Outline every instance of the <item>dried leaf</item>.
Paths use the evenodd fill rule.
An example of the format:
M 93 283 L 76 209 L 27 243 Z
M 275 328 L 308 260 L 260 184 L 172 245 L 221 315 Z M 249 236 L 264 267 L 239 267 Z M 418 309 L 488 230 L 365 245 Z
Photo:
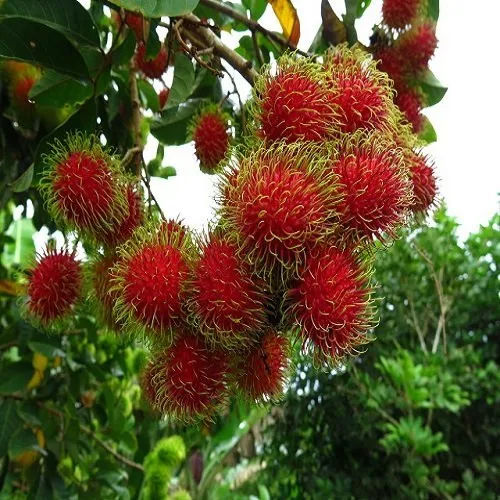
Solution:
M 285 37 L 291 45 L 297 46 L 300 36 L 300 22 L 295 8 L 293 5 L 291 0 L 268 0 L 272 7 L 274 12 L 280 23 Z
M 343 23 L 332 9 L 328 0 L 322 0 L 321 7 L 321 13 L 323 25 L 323 35 L 326 41 L 331 45 L 335 46 L 347 40 L 347 36 L 346 29 Z

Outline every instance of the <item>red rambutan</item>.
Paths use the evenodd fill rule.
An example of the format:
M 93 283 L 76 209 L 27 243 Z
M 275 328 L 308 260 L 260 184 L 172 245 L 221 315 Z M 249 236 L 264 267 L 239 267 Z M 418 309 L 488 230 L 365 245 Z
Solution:
M 168 100 L 170 89 L 166 88 L 161 90 L 158 96 L 159 100 L 159 106 L 160 110 L 163 110 L 165 107 Z
M 165 233 L 166 237 L 169 238 L 173 237 L 177 238 L 180 243 L 185 237 L 188 233 L 188 228 L 181 222 L 177 220 L 173 219 L 169 219 L 160 223 L 159 231 Z M 178 236 L 172 236 L 176 234 Z
M 38 256 L 35 265 L 27 273 L 27 303 L 26 308 L 28 316 L 45 327 L 64 318 L 72 311 L 80 298 L 82 291 L 83 277 L 80 263 L 76 259 L 74 253 L 70 252 L 65 249 L 59 251 L 48 247 L 43 254 Z
M 153 384 L 156 390 L 156 402 L 161 411 L 171 417 L 175 417 L 185 421 L 210 418 L 219 407 L 225 402 L 226 396 L 228 369 L 228 363 L 226 357 L 220 350 L 209 350 L 203 339 L 182 331 L 172 346 L 164 351 L 154 362 L 156 366 L 156 374 L 153 379 Z
M 283 145 L 269 149 L 265 147 L 249 152 L 243 152 L 239 161 L 240 169 L 236 180 L 227 176 L 220 192 L 227 195 L 227 201 L 222 209 L 222 217 L 235 232 L 242 252 L 252 263 L 264 265 L 264 271 L 270 270 L 278 262 L 289 268 L 296 265 L 308 245 L 313 245 L 324 238 L 335 229 L 332 222 L 338 200 L 335 194 L 336 180 L 332 170 L 324 168 L 325 155 L 319 155 L 313 147 L 298 144 L 285 146 Z
M 158 405 L 157 401 L 158 397 L 157 391 L 154 380 L 158 373 L 160 366 L 157 365 L 153 359 L 146 366 L 141 374 L 140 379 L 140 385 L 144 396 L 146 400 L 150 406 L 152 410 L 158 411 Z
M 328 89 L 324 83 L 326 76 L 320 66 L 305 60 L 293 60 L 285 56 L 278 61 L 277 75 L 272 75 L 268 72 L 259 77 L 255 83 L 254 97 L 255 101 L 252 110 L 258 129 L 258 135 L 268 141 L 278 141 L 283 140 L 287 142 L 304 141 L 322 141 L 329 136 L 332 127 L 335 121 L 335 116 Z
M 383 0 L 382 11 L 384 23 L 391 28 L 398 29 L 402 29 L 411 24 L 413 20 L 417 17 L 420 8 L 422 4 L 422 0 Z
M 434 205 L 437 193 L 437 182 L 432 161 L 421 153 L 417 153 L 410 151 L 407 155 L 410 167 L 410 174 L 413 187 L 413 203 L 409 206 L 413 213 L 425 213 Z
M 145 39 L 145 33 L 148 28 L 148 23 L 140 13 L 136 13 L 127 11 L 125 17 L 125 22 L 129 28 L 133 31 L 138 41 L 143 42 Z
M 401 35 L 397 40 L 395 45 L 400 52 L 401 56 L 410 72 L 415 74 L 426 69 L 430 60 L 434 54 L 438 43 L 435 30 L 435 25 L 427 20 L 415 25 L 409 30 Z
M 398 92 L 394 101 L 411 125 L 415 134 L 422 132 L 424 121 L 424 117 L 421 113 L 422 107 L 422 99 L 418 92 L 412 89 L 406 88 Z
M 221 111 L 219 107 L 215 105 L 203 108 L 191 122 L 189 133 L 190 137 L 194 142 L 196 155 L 200 163 L 200 169 L 206 173 L 215 173 L 223 164 L 229 149 L 230 141 L 230 118 L 228 114 Z
M 404 61 L 400 52 L 395 46 L 383 46 L 376 49 L 374 55 L 374 59 L 378 61 L 378 69 L 383 72 L 387 73 L 390 79 L 393 81 L 396 88 L 400 88 L 404 83 L 406 76 L 406 70 Z
M 308 255 L 298 280 L 288 293 L 289 308 L 286 313 L 292 316 L 300 328 L 305 347 L 312 348 L 316 358 L 337 362 L 346 354 L 354 352 L 357 346 L 369 341 L 368 332 L 373 325 L 373 314 L 368 285 L 369 272 L 350 252 L 338 250 L 334 247 L 317 247 Z
M 373 133 L 369 135 L 356 135 L 348 137 L 335 151 L 332 166 L 339 179 L 339 194 L 343 197 L 338 206 L 339 222 L 342 228 L 341 235 L 348 240 L 361 240 L 367 238 L 371 241 L 373 237 L 383 238 L 383 232 L 395 237 L 395 230 L 405 219 L 408 207 L 411 202 L 411 187 L 408 177 L 408 171 L 401 150 L 389 139 L 382 135 Z
M 265 320 L 264 295 L 260 292 L 259 287 L 252 277 L 248 264 L 240 260 L 237 247 L 222 236 L 212 234 L 207 241 L 201 244 L 201 255 L 194 268 L 190 306 L 196 324 L 207 339 L 224 348 L 237 348 L 245 347 L 253 341 L 252 334 L 261 329 Z
M 137 47 L 136 55 L 135 59 L 137 67 L 148 77 L 153 79 L 160 78 L 166 72 L 168 61 L 168 52 L 164 44 L 162 44 L 159 52 L 153 59 L 147 59 L 146 50 L 146 45 L 143 43 L 139 43 Z
M 288 370 L 290 365 L 290 347 L 288 339 L 282 335 L 272 330 L 264 334 L 258 344 L 239 359 L 236 369 L 236 386 L 245 398 L 257 403 L 263 403 L 279 399 L 283 392 Z

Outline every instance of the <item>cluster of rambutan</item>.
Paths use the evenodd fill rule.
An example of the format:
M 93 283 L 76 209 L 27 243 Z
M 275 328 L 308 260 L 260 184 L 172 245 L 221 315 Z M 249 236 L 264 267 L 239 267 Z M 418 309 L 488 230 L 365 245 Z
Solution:
M 415 82 L 428 70 L 429 62 L 433 56 L 437 47 L 436 25 L 427 15 L 428 4 L 427 0 L 384 0 L 382 9 L 383 17 L 383 27 L 377 30 L 372 42 L 372 50 L 375 58 L 380 61 L 379 68 L 388 74 L 394 82 L 396 93 L 395 102 L 411 124 L 415 133 L 420 133 L 423 129 L 425 122 L 424 117 L 421 113 L 422 108 L 426 106 L 425 98 Z
M 122 173 L 120 162 L 102 148 L 96 139 L 70 135 L 64 145 L 58 143 L 46 158 L 47 168 L 42 187 L 50 212 L 62 226 L 75 231 L 97 248 L 83 268 L 72 252 L 48 250 L 28 274 L 26 312 L 46 328 L 76 312 L 80 302 L 89 296 L 98 307 L 100 323 L 126 337 L 143 339 L 151 348 L 151 358 L 142 375 L 143 391 L 152 408 L 162 414 L 188 421 L 212 417 L 234 394 L 261 404 L 280 399 L 292 366 L 291 345 L 297 340 L 318 364 L 336 365 L 371 339 L 374 322 L 370 263 L 375 240 L 391 240 L 414 213 L 426 213 L 433 203 L 436 190 L 432 166 L 420 152 L 415 138 L 394 102 L 391 82 L 362 49 L 342 46 L 328 52 L 322 63 L 286 56 L 278 60 L 276 71 L 266 70 L 257 79 L 251 106 L 251 133 L 220 170 L 219 216 L 206 235 L 197 237 L 176 221 L 143 221 L 141 190 Z M 196 119 L 198 128 L 212 130 L 213 122 L 209 109 Z M 206 166 L 220 160 L 218 138 L 213 144 L 216 151 L 204 158 Z M 203 142 L 208 151 L 210 143 L 206 135 Z

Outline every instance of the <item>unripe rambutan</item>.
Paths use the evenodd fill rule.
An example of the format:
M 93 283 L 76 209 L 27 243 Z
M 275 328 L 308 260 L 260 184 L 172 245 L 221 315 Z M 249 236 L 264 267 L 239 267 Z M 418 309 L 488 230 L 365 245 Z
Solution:
M 194 268 L 193 279 L 190 288 L 192 292 L 190 307 L 195 324 L 211 343 L 221 347 L 232 349 L 244 348 L 253 342 L 256 332 L 262 328 L 265 320 L 265 297 L 261 291 L 262 285 L 252 277 L 250 267 L 238 257 L 238 248 L 225 237 L 213 232 L 205 242 L 201 243 L 201 255 Z
M 158 96 L 159 100 L 159 106 L 160 110 L 163 110 L 165 107 L 168 100 L 170 89 L 166 88 L 161 90 Z
M 214 173 L 223 165 L 229 150 L 230 140 L 230 118 L 228 114 L 223 112 L 217 105 L 212 105 L 202 109 L 192 121 L 189 128 L 189 136 L 194 142 L 196 155 L 200 163 L 200 169 L 206 173 Z
M 227 358 L 223 352 L 216 350 L 209 350 L 203 339 L 186 332 L 182 332 L 172 346 L 161 353 L 154 362 L 157 373 L 153 379 L 153 383 L 157 392 L 157 404 L 161 411 L 170 417 L 176 418 L 186 421 L 191 421 L 199 419 L 210 418 L 219 407 L 225 402 L 226 396 L 228 369 Z
M 52 153 L 44 157 L 46 167 L 41 184 L 41 189 L 47 203 L 49 211 L 57 222 L 85 233 L 92 237 L 101 232 L 106 232 L 122 222 L 126 216 L 127 204 L 121 182 L 123 173 L 120 163 L 101 146 L 97 137 L 93 136 L 87 137 L 81 134 L 68 134 L 64 144 L 56 140 L 52 148 Z
M 434 54 L 438 43 L 435 31 L 435 25 L 427 20 L 415 25 L 409 30 L 401 35 L 396 41 L 395 46 L 400 51 L 401 56 L 410 72 L 415 74 L 426 69 L 430 60 Z
M 331 89 L 331 99 L 337 109 L 339 131 L 343 133 L 351 133 L 359 129 L 379 129 L 392 126 L 394 110 L 392 86 L 387 74 L 377 69 L 376 64 L 367 53 L 358 48 L 349 48 L 345 45 L 340 45 L 328 51 L 325 56 L 324 65 L 329 77 L 328 83 Z
M 168 342 L 172 340 L 173 328 L 183 323 L 185 318 L 182 306 L 184 298 L 186 281 L 188 277 L 188 266 L 193 250 L 189 239 L 180 237 L 179 233 L 168 233 L 160 230 L 159 224 L 142 226 L 135 231 L 130 239 L 118 248 L 119 263 L 113 268 L 113 287 L 120 295 L 115 306 L 117 318 L 125 323 L 125 329 L 131 333 L 146 333 L 151 335 L 155 341 Z
M 384 23 L 391 28 L 398 29 L 403 29 L 412 23 L 412 22 L 417 16 L 422 5 L 422 0 L 383 0 L 382 11 Z
M 404 222 L 411 199 L 411 187 L 408 176 L 408 170 L 401 150 L 393 141 L 378 133 L 352 135 L 344 139 L 336 148 L 333 154 L 332 169 L 339 177 L 339 192 L 343 198 L 338 205 L 339 221 L 342 228 L 339 234 L 348 241 L 371 240 L 375 238 L 383 239 L 384 232 L 394 237 L 396 228 Z
M 227 202 L 222 208 L 222 218 L 238 239 L 241 252 L 262 271 L 269 271 L 279 262 L 287 269 L 297 265 L 307 246 L 315 244 L 332 233 L 335 227 L 332 223 L 338 201 L 336 194 L 336 177 L 331 169 L 325 168 L 325 155 L 320 153 L 312 146 L 297 143 L 293 145 L 276 145 L 271 148 L 265 147 L 251 151 L 240 152 L 238 178 L 225 177 L 221 187 L 222 196 L 227 195 Z
M 405 117 L 412 126 L 414 133 L 417 134 L 422 131 L 424 122 L 424 117 L 421 113 L 422 107 L 422 99 L 418 92 L 412 89 L 406 88 L 398 92 L 395 98 L 395 103 L 399 108 Z
M 326 246 L 313 250 L 308 256 L 298 280 L 288 293 L 289 308 L 287 312 L 294 318 L 301 330 L 301 334 L 305 347 L 312 350 L 316 359 L 337 362 L 346 354 L 356 352 L 356 347 L 370 340 L 368 333 L 373 324 L 373 313 L 368 284 L 369 270 L 349 252 Z
M 287 56 L 283 56 L 278 61 L 277 74 L 273 75 L 268 67 L 256 80 L 254 90 L 254 101 L 251 112 L 258 128 L 257 134 L 267 141 L 279 141 L 283 140 L 287 142 L 304 141 L 322 141 L 329 136 L 335 121 L 335 114 L 325 82 L 327 76 L 319 65 L 305 59 L 295 60 Z
M 147 59 L 146 50 L 146 45 L 143 43 L 138 43 L 135 59 L 137 67 L 148 77 L 153 79 L 160 78 L 166 72 L 168 61 L 168 53 L 164 44 L 162 44 L 159 52 L 153 59 Z
M 426 156 L 421 153 L 417 153 L 409 151 L 405 154 L 409 163 L 410 174 L 413 188 L 413 201 L 410 207 L 411 211 L 415 213 L 421 213 L 426 214 L 430 208 L 434 205 L 437 193 L 437 182 L 435 174 L 433 162 Z
M 244 397 L 255 403 L 263 403 L 279 399 L 283 392 L 288 370 L 290 365 L 290 347 L 288 339 L 279 333 L 271 330 L 264 334 L 257 345 L 239 359 L 236 369 L 235 381 L 238 389 Z
M 35 322 L 45 327 L 55 326 L 72 312 L 81 296 L 82 291 L 83 279 L 81 264 L 76 259 L 74 253 L 70 252 L 65 249 L 59 251 L 48 246 L 42 255 L 37 255 L 36 263 L 27 272 L 27 300 L 25 306 L 27 316 Z

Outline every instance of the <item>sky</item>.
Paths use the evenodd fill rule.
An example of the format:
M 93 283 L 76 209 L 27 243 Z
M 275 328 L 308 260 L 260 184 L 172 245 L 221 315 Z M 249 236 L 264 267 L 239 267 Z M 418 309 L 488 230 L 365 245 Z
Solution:
M 439 180 L 440 193 L 447 205 L 450 214 L 456 217 L 461 225 L 460 233 L 463 237 L 487 222 L 499 207 L 500 179 L 500 163 L 496 148 L 500 141 L 498 122 L 500 117 L 499 80 L 498 66 L 492 62 L 496 59 L 496 39 L 497 21 L 500 17 L 500 2 L 496 0 L 481 0 L 481 12 L 476 13 L 478 0 L 442 0 L 438 30 L 439 46 L 430 66 L 436 75 L 449 89 L 442 102 L 425 111 L 437 131 L 438 141 L 427 148 L 427 153 L 434 159 Z M 200 173 L 194 153 L 193 144 L 166 149 L 165 165 L 176 167 L 177 177 L 154 181 L 153 190 L 167 218 L 180 216 L 192 229 L 203 229 L 214 213 L 215 177 Z M 294 0 L 302 26 L 299 48 L 307 49 L 313 38 L 321 21 L 320 12 L 321 0 Z M 374 24 L 380 21 L 382 0 L 374 0 L 361 19 L 357 21 L 358 36 L 362 42 L 367 43 Z M 270 6 L 260 21 L 268 29 L 279 30 L 279 26 Z M 237 46 L 238 37 L 223 33 L 225 43 L 233 47 Z M 151 158 L 155 155 L 156 145 L 152 138 L 146 150 L 146 156 Z M 340 0 L 330 0 L 332 7 L 341 15 L 344 2 Z M 245 95 L 251 90 L 243 79 L 237 79 Z M 480 17 L 480 22 L 474 21 L 476 15 Z M 228 82 L 222 82 L 229 88 Z

